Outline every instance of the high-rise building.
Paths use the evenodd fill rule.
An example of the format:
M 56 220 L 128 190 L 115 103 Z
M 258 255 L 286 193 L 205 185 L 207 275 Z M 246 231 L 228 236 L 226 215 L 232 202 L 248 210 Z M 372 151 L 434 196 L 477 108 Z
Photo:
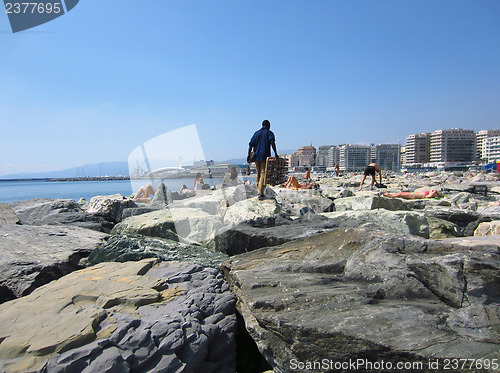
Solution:
M 333 164 L 335 164 L 339 165 L 340 161 L 340 151 L 338 146 L 333 146 L 329 149 L 328 156 L 328 164 L 332 166 L 329 167 L 333 167 Z
M 374 147 L 375 158 L 372 160 L 379 165 L 381 169 L 386 170 L 399 171 L 401 166 L 400 161 L 400 144 L 380 144 L 375 146 Z
M 344 144 L 339 147 L 340 159 L 340 169 L 347 172 L 353 172 L 360 171 L 364 170 L 366 166 L 370 163 L 370 146 L 348 144 Z
M 407 162 L 406 153 L 406 149 L 405 145 L 402 145 L 400 149 L 400 163 L 401 165 L 405 165 Z
M 497 137 L 487 137 L 482 140 L 482 153 L 486 161 L 489 162 L 500 160 L 500 136 L 495 136 Z
M 430 163 L 440 163 L 465 164 L 475 161 L 476 157 L 476 135 L 473 130 L 455 129 L 451 129 L 447 130 L 437 130 L 430 134 Z
M 318 150 L 316 158 L 316 167 L 317 167 L 319 171 L 326 171 L 327 168 L 333 166 L 333 163 L 330 164 L 329 153 L 331 147 L 333 146 L 329 145 L 323 145 L 318 148 Z
M 421 133 L 419 134 L 411 134 L 406 140 L 405 150 L 406 158 L 405 162 L 403 164 L 407 165 L 411 165 L 427 163 L 430 161 L 430 141 L 431 133 Z
M 483 152 L 483 139 L 487 138 L 500 136 L 500 129 L 493 129 L 489 130 L 483 130 L 479 131 L 476 135 L 477 141 L 477 160 L 482 161 L 487 161 L 488 157 L 488 156 L 484 155 Z

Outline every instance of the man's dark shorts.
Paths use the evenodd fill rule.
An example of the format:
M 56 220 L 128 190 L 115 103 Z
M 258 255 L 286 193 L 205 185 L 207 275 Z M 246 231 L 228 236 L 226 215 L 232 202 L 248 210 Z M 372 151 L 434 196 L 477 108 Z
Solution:
M 372 175 L 370 176 L 375 176 L 375 167 L 373 166 L 367 166 L 365 169 L 364 174 L 365 176 Z

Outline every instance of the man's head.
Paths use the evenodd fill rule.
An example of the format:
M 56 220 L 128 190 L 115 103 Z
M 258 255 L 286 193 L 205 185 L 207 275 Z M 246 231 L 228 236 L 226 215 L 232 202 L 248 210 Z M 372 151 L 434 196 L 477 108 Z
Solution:
M 264 127 L 268 129 L 270 128 L 270 124 L 269 120 L 264 120 L 262 123 L 262 127 Z

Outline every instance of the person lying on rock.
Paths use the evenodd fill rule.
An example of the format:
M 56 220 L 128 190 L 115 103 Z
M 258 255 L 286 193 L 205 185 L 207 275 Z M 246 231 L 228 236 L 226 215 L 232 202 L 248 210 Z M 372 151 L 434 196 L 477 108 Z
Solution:
M 152 186 L 151 187 L 151 183 L 141 187 L 135 195 L 133 199 L 134 202 L 146 203 L 150 203 L 156 192 Z
M 383 196 L 391 198 L 415 199 L 436 198 L 442 197 L 442 194 L 436 189 L 430 189 L 432 190 L 427 190 L 411 192 L 403 192 L 391 193 L 385 192 L 384 191 Z
M 291 189 L 311 189 L 315 186 L 313 182 L 309 183 L 298 183 L 297 179 L 293 176 L 289 176 L 288 180 L 283 184 L 282 183 L 283 187 Z

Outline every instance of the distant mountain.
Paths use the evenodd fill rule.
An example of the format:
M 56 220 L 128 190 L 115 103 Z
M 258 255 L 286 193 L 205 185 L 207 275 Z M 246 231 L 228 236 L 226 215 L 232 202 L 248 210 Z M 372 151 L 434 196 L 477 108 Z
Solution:
M 29 172 L 12 174 L 0 176 L 0 179 L 26 179 L 49 178 L 62 178 L 85 177 L 116 176 L 129 176 L 128 162 L 124 161 L 117 161 L 113 162 L 104 162 L 91 164 L 87 164 L 82 166 L 70 168 L 62 170 L 41 172 Z M 221 163 L 228 163 L 240 165 L 246 164 L 246 158 L 238 158 L 224 161 Z M 279 152 L 282 154 L 290 154 L 294 151 L 283 151 Z
M 61 178 L 84 177 L 113 176 L 129 176 L 128 162 L 118 161 L 116 162 L 105 162 L 92 164 L 88 164 L 63 170 L 42 172 L 33 172 L 13 174 L 0 176 L 0 179 L 21 179 L 44 178 Z
M 240 158 L 238 159 L 234 159 L 226 160 L 220 163 L 228 163 L 238 165 L 246 164 L 246 158 Z
M 232 159 L 224 161 L 223 163 L 230 163 L 239 165 L 247 163 L 246 158 L 235 158 L 237 159 Z M 278 154 L 291 154 L 297 150 L 284 150 L 276 149 L 278 150 Z M 272 155 L 274 155 L 274 153 L 272 150 Z

